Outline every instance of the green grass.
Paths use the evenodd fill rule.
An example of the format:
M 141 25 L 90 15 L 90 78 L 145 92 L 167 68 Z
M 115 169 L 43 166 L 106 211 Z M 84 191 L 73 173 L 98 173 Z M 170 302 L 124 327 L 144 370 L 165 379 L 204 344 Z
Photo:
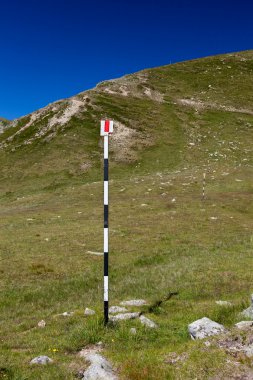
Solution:
M 79 368 L 84 370 L 87 364 L 77 356 L 79 349 L 102 340 L 105 346 L 104 354 L 116 367 L 121 379 L 209 379 L 224 372 L 227 354 L 213 345 L 208 351 L 202 342 L 192 342 L 188 336 L 187 325 L 196 319 L 206 316 L 230 328 L 239 318 L 238 313 L 248 305 L 252 282 L 253 216 L 252 155 L 253 119 L 251 115 L 204 108 L 197 112 L 192 108 L 173 103 L 178 92 L 184 98 L 195 96 L 204 89 L 211 80 L 215 80 L 215 101 L 249 108 L 252 95 L 248 90 L 253 53 L 246 52 L 234 57 L 224 57 L 231 69 L 223 70 L 219 82 L 214 73 L 219 57 L 178 64 L 147 71 L 151 85 L 167 95 L 168 100 L 162 104 L 146 99 L 94 94 L 97 104 L 107 114 L 142 133 L 144 138 L 131 148 L 136 155 L 134 160 L 118 161 L 114 151 L 110 157 L 110 301 L 112 305 L 129 298 L 143 298 L 152 303 L 160 299 L 173 290 L 179 294 L 147 315 L 159 325 L 158 330 L 147 330 L 136 320 L 104 328 L 102 319 L 103 305 L 103 258 L 90 255 L 86 251 L 101 251 L 103 246 L 103 209 L 102 148 L 97 125 L 101 111 L 96 110 L 74 119 L 49 142 L 39 140 L 23 147 L 22 142 L 43 126 L 42 120 L 16 139 L 5 149 L 0 152 L 1 181 L 0 190 L 0 250 L 1 254 L 0 277 L 1 320 L 0 325 L 0 379 L 75 379 Z M 31 359 L 41 353 L 54 358 L 54 364 L 42 368 L 28 365 Z M 172 352 L 188 354 L 186 360 L 176 365 L 167 364 L 165 359 Z M 206 200 L 201 200 L 203 171 L 207 173 Z M 228 309 L 215 304 L 215 300 L 229 300 L 234 306 Z M 95 308 L 96 316 L 87 317 L 83 315 L 85 307 Z M 232 88 L 226 71 L 234 72 L 236 86 Z M 80 164 L 89 161 L 92 167 L 83 173 Z M 67 318 L 58 315 L 66 311 L 74 311 L 74 316 Z M 242 71 L 249 80 L 242 81 L 235 75 Z M 43 330 L 36 326 L 42 318 L 47 322 Z M 137 327 L 137 335 L 130 335 L 129 327 Z M 12 133 L 8 128 L 1 137 L 2 141 Z M 241 61 L 239 57 L 247 57 L 248 61 Z M 244 93 L 245 103 L 240 104 Z M 235 103 L 236 93 L 240 99 Z

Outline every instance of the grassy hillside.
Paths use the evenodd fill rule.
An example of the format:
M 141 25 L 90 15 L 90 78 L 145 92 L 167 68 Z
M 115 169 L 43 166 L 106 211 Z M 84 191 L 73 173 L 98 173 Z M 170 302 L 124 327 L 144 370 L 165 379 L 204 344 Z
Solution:
M 105 347 L 104 354 L 115 364 L 121 379 L 229 379 L 245 370 L 244 362 L 236 370 L 232 361 L 239 361 L 213 345 L 207 350 L 203 342 L 191 342 L 187 332 L 187 324 L 206 315 L 229 328 L 241 318 L 237 315 L 247 304 L 252 291 L 253 163 L 252 147 L 253 133 L 253 50 L 229 55 L 218 56 L 150 69 L 115 80 L 101 83 L 94 89 L 55 103 L 13 122 L 0 136 L 0 169 L 1 175 L 0 196 L 1 266 L 0 379 L 75 379 L 79 369 L 84 369 L 86 365 L 76 354 L 84 346 L 103 340 Z M 153 303 L 171 291 L 177 291 L 179 295 L 147 315 L 160 326 L 157 330 L 146 330 L 136 321 L 125 322 L 118 326 L 104 329 L 102 321 L 102 257 L 91 255 L 88 251 L 102 251 L 103 188 L 102 175 L 102 141 L 99 135 L 99 120 L 105 116 L 115 119 L 115 132 L 111 138 L 110 173 L 110 227 L 110 301 L 113 306 L 125 299 L 144 298 Z M 56 363 L 46 367 L 31 367 L 28 362 L 40 353 L 52 357 Z M 168 364 L 166 359 L 173 352 L 186 354 L 187 359 L 175 365 Z M 203 171 L 207 174 L 206 199 L 201 200 Z M 215 300 L 229 300 L 234 304 L 230 309 L 216 305 Z M 94 308 L 97 312 L 95 317 L 83 317 L 84 307 Z M 67 318 L 58 315 L 65 311 L 75 311 L 74 316 Z M 42 318 L 47 322 L 45 329 L 38 328 L 37 324 Z M 137 327 L 137 335 L 131 335 L 128 329 L 133 326 Z

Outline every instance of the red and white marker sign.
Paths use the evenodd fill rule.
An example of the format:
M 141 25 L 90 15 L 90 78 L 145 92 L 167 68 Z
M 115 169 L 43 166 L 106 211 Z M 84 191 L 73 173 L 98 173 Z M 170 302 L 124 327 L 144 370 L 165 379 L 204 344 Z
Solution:
M 112 133 L 113 131 L 113 121 L 111 120 L 101 120 L 101 126 L 100 135 L 102 136 L 106 136 Z

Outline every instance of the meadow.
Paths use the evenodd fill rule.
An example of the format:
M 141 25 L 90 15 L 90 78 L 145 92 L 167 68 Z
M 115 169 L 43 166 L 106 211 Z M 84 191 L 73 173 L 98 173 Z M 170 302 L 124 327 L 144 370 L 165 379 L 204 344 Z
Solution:
M 216 65 L 218 59 L 197 62 L 167 67 L 171 87 L 170 98 L 164 103 L 155 103 L 147 99 L 131 99 L 113 95 L 96 94 L 96 103 L 115 118 L 131 127 L 144 136 L 143 140 L 139 137 L 128 149 L 137 156 L 119 159 L 116 147 L 111 150 L 110 182 L 110 305 L 118 305 L 121 301 L 134 298 L 143 298 L 152 304 L 172 292 L 179 293 L 150 312 L 145 306 L 131 310 L 141 310 L 158 325 L 158 329 L 149 329 L 142 326 L 138 320 L 127 321 L 105 328 L 103 324 L 103 257 L 94 255 L 89 252 L 103 252 L 103 188 L 102 145 L 99 139 L 99 127 L 88 114 L 82 119 L 73 118 L 68 127 L 49 143 L 42 141 L 20 147 L 21 142 L 36 132 L 41 122 L 22 133 L 0 152 L 1 173 L 0 194 L 0 283 L 1 295 L 0 340 L 0 379 L 24 380 L 76 379 L 78 372 L 88 366 L 77 354 L 86 346 L 102 341 L 104 346 L 104 354 L 114 365 L 121 380 L 194 379 L 220 379 L 231 378 L 234 367 L 228 364 L 228 354 L 216 346 L 206 347 L 202 341 L 191 341 L 187 329 L 188 324 L 205 315 L 229 328 L 242 319 L 238 313 L 248 306 L 252 291 L 253 207 L 252 116 L 250 112 L 224 109 L 215 106 L 197 109 L 174 102 L 175 80 L 179 84 L 177 90 L 188 94 L 189 99 L 194 91 L 199 93 L 212 79 L 195 81 L 194 73 L 200 67 L 205 71 Z M 228 93 L 221 93 L 219 89 L 225 87 L 225 77 L 215 95 L 217 104 L 223 99 L 227 107 L 250 107 L 248 87 L 244 81 L 245 105 L 241 100 L 241 91 L 237 84 L 237 95 L 232 91 L 229 105 L 227 98 Z M 165 94 L 164 83 L 160 77 L 165 69 L 161 67 L 150 76 L 150 85 Z M 37 355 L 47 355 L 55 361 L 47 366 L 30 366 L 29 361 Z M 167 359 L 174 352 L 187 358 L 173 366 Z M 215 304 L 217 300 L 229 300 L 233 306 L 229 308 Z M 202 200 L 202 180 L 206 172 L 206 197 Z M 95 316 L 83 316 L 86 306 L 96 311 Z M 92 166 L 88 171 L 81 171 L 80 164 L 87 161 Z M 7 129 L 1 136 L 3 142 L 12 132 Z M 37 323 L 43 319 L 46 323 L 45 328 L 38 328 Z M 137 327 L 137 335 L 130 334 L 130 327 Z M 65 318 L 60 314 L 67 311 L 75 313 Z M 193 72 L 186 83 L 183 70 L 187 73 Z M 93 111 L 98 121 L 102 111 Z M 247 64 L 250 77 L 252 64 L 251 60 Z M 231 70 L 243 70 L 231 64 Z

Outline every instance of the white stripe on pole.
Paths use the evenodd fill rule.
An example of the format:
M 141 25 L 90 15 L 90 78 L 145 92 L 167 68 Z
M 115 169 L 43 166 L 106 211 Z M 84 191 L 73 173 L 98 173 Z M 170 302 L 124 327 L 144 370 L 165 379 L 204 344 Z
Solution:
M 108 181 L 104 181 L 104 205 L 108 205 L 108 189 L 109 191 L 108 186 Z
M 108 241 L 108 228 L 104 228 L 104 252 L 108 252 L 108 244 L 109 246 Z
M 104 301 L 108 301 L 108 291 L 109 285 L 108 276 L 104 276 Z
M 104 137 L 104 159 L 108 159 L 108 137 L 110 136 L 106 135 Z

